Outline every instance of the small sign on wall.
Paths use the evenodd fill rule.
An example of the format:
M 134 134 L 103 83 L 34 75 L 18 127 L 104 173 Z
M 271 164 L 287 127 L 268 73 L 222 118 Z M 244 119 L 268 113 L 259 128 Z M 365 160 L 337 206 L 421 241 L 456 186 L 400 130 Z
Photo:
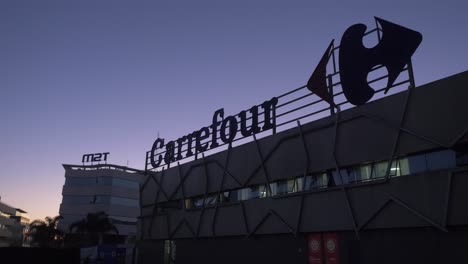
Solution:
M 308 263 L 311 264 L 322 264 L 323 259 L 322 254 L 322 236 L 319 232 L 319 234 L 310 234 L 307 236 L 308 254 Z
M 308 234 L 306 238 L 307 242 L 308 254 L 308 264 L 339 264 L 339 244 L 338 237 L 337 233 L 315 233 L 311 234 Z
M 324 243 L 325 263 L 328 264 L 339 264 L 339 243 L 337 233 L 325 233 L 323 236 Z

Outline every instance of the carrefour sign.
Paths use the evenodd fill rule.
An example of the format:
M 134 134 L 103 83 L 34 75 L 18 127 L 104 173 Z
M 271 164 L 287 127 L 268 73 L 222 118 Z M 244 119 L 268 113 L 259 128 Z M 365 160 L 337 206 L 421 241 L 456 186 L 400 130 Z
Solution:
M 363 46 L 363 37 L 365 36 L 367 27 L 363 24 L 355 24 L 348 28 L 343 35 L 339 47 L 339 58 L 338 65 L 339 71 L 333 74 L 339 74 L 341 87 L 348 102 L 354 105 L 362 105 L 369 101 L 373 96 L 375 92 L 370 86 L 367 80 L 367 76 L 376 66 L 384 66 L 388 72 L 385 93 L 391 88 L 415 52 L 422 40 L 422 35 L 418 32 L 379 18 L 375 18 L 380 27 L 377 31 L 383 33 L 383 37 L 379 38 L 379 42 L 374 48 L 367 48 Z M 229 144 L 239 138 L 251 136 L 255 134 L 276 128 L 276 109 L 278 105 L 278 98 L 274 97 L 258 105 L 234 115 L 225 116 L 224 109 L 216 110 L 212 117 L 212 124 L 173 140 L 167 141 L 163 138 L 157 138 L 154 142 L 148 157 L 153 168 L 159 167 L 218 147 L 225 144 Z M 325 102 L 329 104 L 330 108 L 339 108 L 334 101 L 334 94 L 329 89 L 331 85 L 327 73 L 327 65 L 336 48 L 333 39 L 307 82 L 307 88 Z

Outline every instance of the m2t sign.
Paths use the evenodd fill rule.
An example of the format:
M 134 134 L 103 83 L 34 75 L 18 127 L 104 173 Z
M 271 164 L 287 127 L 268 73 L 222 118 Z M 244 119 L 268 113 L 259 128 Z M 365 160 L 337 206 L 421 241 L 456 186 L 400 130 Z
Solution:
M 109 152 L 105 152 L 105 153 L 85 154 L 82 157 L 82 163 L 89 162 L 96 162 L 107 161 L 107 157 L 110 153 Z

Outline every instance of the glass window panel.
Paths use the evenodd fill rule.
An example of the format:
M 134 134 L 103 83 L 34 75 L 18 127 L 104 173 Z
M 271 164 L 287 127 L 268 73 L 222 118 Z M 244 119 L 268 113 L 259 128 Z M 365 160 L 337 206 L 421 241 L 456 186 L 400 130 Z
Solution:
M 239 191 L 239 200 L 247 200 L 251 199 L 258 198 L 266 197 L 267 195 L 266 185 L 257 185 L 259 186 L 255 186 L 244 188 L 240 190 Z
M 94 197 L 92 196 L 78 196 L 64 195 L 63 198 L 62 203 L 65 204 L 89 204 L 93 203 L 94 199 Z
M 274 193 L 273 189 L 272 188 L 273 195 L 278 194 L 278 195 L 283 194 L 289 193 L 288 192 L 288 181 L 286 180 L 282 180 L 284 181 L 280 181 L 275 184 L 276 189 Z
M 111 198 L 110 196 L 110 202 L 111 204 L 127 206 L 136 207 L 140 206 L 139 205 L 139 201 L 134 199 L 124 198 L 120 197 L 116 197 L 112 196 Z M 108 195 L 107 197 L 109 197 Z
M 190 199 L 185 199 L 184 202 L 184 207 L 185 209 L 189 209 L 192 208 L 192 200 Z
M 373 165 L 372 178 L 384 178 L 386 175 L 388 164 L 388 162 L 386 161 L 382 162 L 376 163 Z
M 354 171 L 350 169 L 341 169 L 340 172 L 340 174 L 335 170 L 332 171 L 332 180 L 334 185 L 347 184 L 355 180 L 352 179 L 355 179 Z
M 461 151 L 456 154 L 456 165 L 459 166 L 463 166 L 468 165 L 468 153 L 465 152 L 467 151 Z
M 241 189 L 237 191 L 238 193 L 238 200 L 240 201 L 247 200 L 248 198 L 248 193 L 246 188 L 242 188 L 244 189 Z
M 320 186 L 320 188 L 327 187 L 328 187 L 329 179 L 329 175 L 326 173 L 321 173 L 319 177 L 318 175 Z
M 101 176 L 97 178 L 98 180 L 98 184 L 101 185 L 112 185 L 113 181 L 114 180 L 110 177 L 105 177 Z
M 67 214 L 61 216 L 64 218 L 60 219 L 61 224 L 62 223 L 66 223 L 67 224 L 74 223 L 83 219 L 87 217 L 83 215 L 65 215 Z
M 232 190 L 234 191 L 230 191 L 222 192 L 220 195 L 220 202 L 224 203 L 233 202 L 237 202 L 238 200 L 238 190 Z
M 315 174 L 307 176 L 306 179 L 305 185 L 306 190 L 311 190 L 319 188 L 327 187 L 328 185 L 328 177 L 327 173 L 318 173 L 320 174 Z
M 125 180 L 123 179 L 113 178 L 113 185 L 116 186 L 124 187 L 134 189 L 139 189 L 139 183 L 135 181 Z
M 287 181 L 287 192 L 290 193 L 296 192 L 298 191 L 297 188 L 297 180 L 295 179 L 291 179 Z
M 258 186 L 256 186 L 252 187 L 245 188 L 246 190 L 247 196 L 248 198 L 246 199 L 252 199 L 260 197 L 260 190 Z
M 304 177 L 300 177 L 296 179 L 296 188 L 298 192 L 303 191 L 303 187 Z
M 367 164 L 359 167 L 357 171 L 358 172 L 358 176 L 356 180 L 357 181 L 365 181 L 370 179 L 372 167 L 371 164 Z
M 259 186 L 258 187 L 259 193 L 259 197 L 262 198 L 267 197 L 268 193 L 268 191 L 266 185 L 261 185 Z
M 95 185 L 96 183 L 96 178 L 94 177 L 83 177 L 85 178 L 77 177 L 67 177 L 65 183 L 66 186 L 86 186 Z
M 358 181 L 359 168 L 357 167 L 351 167 L 353 168 L 349 168 L 341 170 L 341 176 L 343 178 L 343 182 L 346 184 L 349 183 L 353 183 L 357 181 Z M 338 175 L 338 179 L 340 176 L 340 175 Z
M 275 183 L 270 183 L 270 187 L 271 193 L 270 195 L 275 196 L 273 195 L 277 195 L 279 194 L 278 191 L 277 186 L 281 183 L 279 182 L 273 182 Z
M 442 150 L 444 151 L 440 151 L 426 154 L 426 158 L 429 171 L 430 170 L 434 170 L 450 168 L 456 167 L 456 154 L 454 151 L 450 150 Z
M 209 206 L 210 205 L 215 205 L 217 201 L 217 195 L 210 195 L 212 196 L 208 196 L 205 200 L 205 205 Z
M 372 166 L 369 164 L 365 164 L 367 165 L 363 165 L 355 167 L 348 168 L 345 170 L 341 170 L 343 179 L 344 181 L 346 178 L 349 180 L 345 183 L 354 183 L 368 180 L 370 178 Z M 348 177 L 344 176 L 343 171 L 347 171 L 348 173 Z
M 424 154 L 420 155 L 411 156 L 407 157 L 409 169 L 409 173 L 412 174 L 426 171 L 427 170 L 426 159 Z
M 400 171 L 400 175 L 409 175 L 410 173 L 409 166 L 409 162 L 407 158 L 401 158 L 403 159 L 399 159 Z
M 389 175 L 390 177 L 394 177 L 399 176 L 399 164 L 398 160 L 396 161 L 392 161 Z
M 199 208 L 203 207 L 204 201 L 204 199 L 202 198 L 196 198 L 194 199 L 193 200 L 193 205 L 195 208 Z
M 108 196 L 99 195 L 95 196 L 95 203 L 98 204 L 110 204 L 111 200 L 111 197 L 109 196 Z
M 135 217 L 129 217 L 115 216 L 111 216 L 113 215 L 109 216 L 109 218 L 114 219 L 119 221 L 128 222 L 133 222 L 135 223 L 139 220 Z

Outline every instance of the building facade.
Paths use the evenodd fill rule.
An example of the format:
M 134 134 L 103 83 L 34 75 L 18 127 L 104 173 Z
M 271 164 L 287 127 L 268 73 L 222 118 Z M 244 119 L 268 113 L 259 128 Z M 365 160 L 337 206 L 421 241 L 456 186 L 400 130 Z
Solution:
M 25 237 L 30 220 L 28 214 L 23 210 L 19 208 L 14 207 L 0 200 L 0 247 L 6 247 L 13 246 L 18 247 L 27 245 L 26 236 Z
M 468 263 L 468 212 L 466 204 L 468 199 L 468 112 L 466 105 L 468 98 L 468 71 L 422 86 L 409 88 L 398 93 L 303 124 L 299 122 L 290 128 L 236 147 L 229 147 L 224 151 L 159 171 L 147 170 L 140 193 L 141 213 L 139 220 L 139 263 L 415 263 Z
M 120 236 L 124 239 L 136 236 L 136 230 L 137 218 L 140 214 L 139 203 L 139 188 L 142 174 L 137 170 L 121 166 L 106 164 L 82 166 L 78 165 L 63 165 L 65 172 L 65 182 L 62 193 L 63 198 L 60 206 L 59 213 L 63 218 L 59 224 L 59 229 L 69 233 L 70 224 L 77 222 L 85 218 L 88 213 L 105 212 L 111 221 L 117 228 Z

